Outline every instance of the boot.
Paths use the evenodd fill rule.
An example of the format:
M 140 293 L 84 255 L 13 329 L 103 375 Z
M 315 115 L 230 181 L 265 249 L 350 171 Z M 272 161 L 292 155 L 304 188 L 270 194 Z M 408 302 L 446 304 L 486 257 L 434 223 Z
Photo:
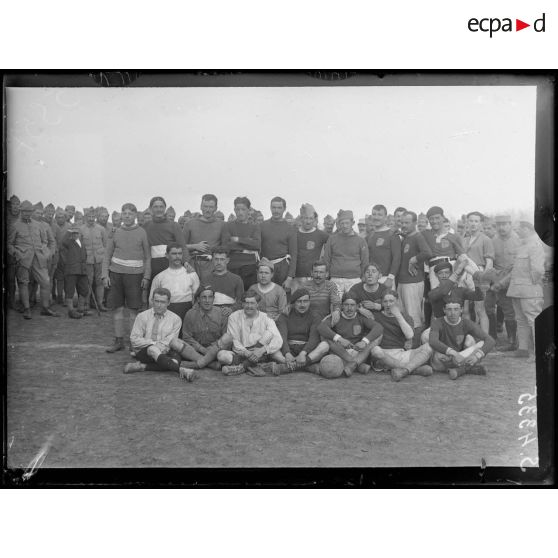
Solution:
M 69 318 L 76 319 L 80 319 L 82 318 L 82 314 L 78 311 L 73 308 L 73 302 L 70 298 L 66 300 L 66 305 L 68 308 L 68 314 Z
M 508 340 L 508 345 L 501 349 L 503 351 L 513 351 L 517 350 L 517 324 L 515 320 L 506 320 L 505 324 Z
M 89 310 L 88 306 L 84 297 L 80 296 L 78 298 L 78 312 L 79 312 L 84 316 L 91 316 L 92 314 Z
M 118 351 L 122 350 L 125 348 L 122 337 L 116 337 L 112 345 L 106 349 L 107 354 L 108 353 L 114 353 Z

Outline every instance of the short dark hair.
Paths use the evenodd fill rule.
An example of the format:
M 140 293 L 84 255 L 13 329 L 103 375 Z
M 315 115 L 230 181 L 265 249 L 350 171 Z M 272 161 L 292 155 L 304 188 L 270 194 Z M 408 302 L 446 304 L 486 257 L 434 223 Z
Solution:
M 121 211 L 124 212 L 125 210 L 129 210 L 135 213 L 137 213 L 137 209 L 135 205 L 131 203 L 126 203 L 122 205 Z
M 319 261 L 315 261 L 312 265 L 312 269 L 316 268 L 317 267 L 325 267 L 327 271 L 328 267 L 328 266 L 326 262 L 322 260 L 317 260 Z
M 399 295 L 395 290 L 391 289 L 386 291 L 385 291 L 382 296 L 382 301 L 386 295 L 391 295 L 395 297 L 393 298 L 399 299 Z
M 399 212 L 407 213 L 405 212 L 407 212 L 406 208 L 402 207 L 397 207 L 394 211 L 394 215 Z
M 241 298 L 241 302 L 245 302 L 247 298 L 255 298 L 258 303 L 261 301 L 261 295 L 255 290 L 251 288 L 250 288 L 242 294 Z
M 234 199 L 233 205 L 235 206 L 238 204 L 242 204 L 246 206 L 247 208 L 251 208 L 251 203 L 249 199 L 247 197 L 243 196 L 242 197 L 238 197 Z
M 482 223 L 485 219 L 485 218 L 483 214 L 477 211 L 473 211 L 469 213 L 465 216 L 468 218 L 471 216 L 478 216 Z
M 216 205 L 218 205 L 218 201 L 217 197 L 213 194 L 204 194 L 202 197 L 202 202 L 205 201 L 214 201 Z
M 166 248 L 166 253 L 169 254 L 172 249 L 178 249 L 183 250 L 183 246 L 178 243 L 174 242 L 173 243 L 169 243 Z
M 222 246 L 217 246 L 211 249 L 211 253 L 212 255 L 217 254 L 225 254 L 228 258 L 229 254 L 229 250 L 226 247 Z
M 387 209 L 384 205 L 380 204 L 377 204 L 372 207 L 372 211 L 376 210 L 377 211 L 383 211 L 386 216 L 387 214 Z
M 152 299 L 155 295 L 166 296 L 169 302 L 170 302 L 171 297 L 171 293 L 167 288 L 161 287 L 159 287 L 154 289 Z
M 364 274 L 368 269 L 368 268 L 372 266 L 373 267 L 382 275 L 382 271 L 380 266 L 377 262 L 373 261 L 371 261 L 365 266 L 364 270 Z
M 409 215 L 412 217 L 412 221 L 415 222 L 417 222 L 417 215 L 416 213 L 412 211 L 408 211 L 406 210 L 403 216 Z
M 166 206 L 167 205 L 163 197 L 159 196 L 152 197 L 149 203 L 149 207 L 151 208 L 155 202 L 160 201 Z
M 204 285 L 200 284 L 194 296 L 194 297 L 197 301 L 201 295 L 204 291 L 208 290 L 212 291 L 213 295 L 215 295 L 215 288 L 208 284 Z
M 282 203 L 283 207 L 286 208 L 286 200 L 278 196 L 272 198 L 270 204 L 274 202 L 278 202 Z

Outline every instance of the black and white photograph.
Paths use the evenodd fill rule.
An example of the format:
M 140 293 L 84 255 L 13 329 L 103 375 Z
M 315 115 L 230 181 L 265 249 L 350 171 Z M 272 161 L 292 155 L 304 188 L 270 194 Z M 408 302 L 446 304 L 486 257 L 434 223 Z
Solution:
M 347 71 L 158 73 L 115 71 L 67 74 L 8 74 L 4 80 L 5 187 L 4 192 L 4 289 L 7 402 L 6 467 L 25 480 L 45 470 L 124 469 L 348 469 L 394 471 L 508 468 L 528 478 L 549 462 L 548 435 L 540 421 L 552 406 L 553 392 L 540 392 L 553 376 L 553 83 L 543 75 L 412 73 L 379 74 Z

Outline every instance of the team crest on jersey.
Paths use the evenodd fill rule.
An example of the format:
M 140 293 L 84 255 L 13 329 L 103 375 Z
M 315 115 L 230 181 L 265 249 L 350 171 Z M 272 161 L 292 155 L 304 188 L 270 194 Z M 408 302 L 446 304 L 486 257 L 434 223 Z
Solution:
M 360 324 L 354 324 L 352 330 L 353 328 L 353 335 L 356 336 L 360 335 L 362 331 Z
M 441 242 L 441 247 L 445 249 L 450 247 L 450 242 L 447 240 L 446 239 L 442 239 Z
M 456 338 L 458 345 L 461 347 L 463 344 L 465 336 L 463 335 L 457 335 Z
M 404 253 L 408 253 L 410 249 L 410 245 L 408 244 L 406 244 L 404 248 Z
M 307 250 L 313 250 L 315 247 L 315 242 L 310 240 L 311 241 L 307 241 L 306 246 Z
M 382 237 L 378 237 L 380 238 L 377 238 L 376 242 L 376 246 L 382 246 L 384 243 L 384 238 Z

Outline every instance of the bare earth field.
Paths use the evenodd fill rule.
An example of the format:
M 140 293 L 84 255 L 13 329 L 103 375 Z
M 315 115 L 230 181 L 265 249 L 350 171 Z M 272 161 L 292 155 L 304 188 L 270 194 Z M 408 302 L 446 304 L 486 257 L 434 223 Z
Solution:
M 103 350 L 112 339 L 112 321 L 109 313 L 77 320 L 41 317 L 36 309 L 30 322 L 12 310 L 8 316 L 8 467 L 26 467 L 49 438 L 51 442 L 43 467 L 381 467 L 480 466 L 483 458 L 488 466 L 518 466 L 524 457 L 537 458 L 537 429 L 519 421 L 536 417 L 533 410 L 518 414 L 523 406 L 535 403 L 522 394 L 535 394 L 535 365 L 518 362 L 502 353 L 491 354 L 486 358 L 487 377 L 465 376 L 453 382 L 443 373 L 428 378 L 410 377 L 396 385 L 387 374 L 355 375 L 348 379 L 328 380 L 306 373 L 260 378 L 245 376 L 227 378 L 217 371 L 202 370 L 193 384 L 184 383 L 175 374 L 146 372 L 124 376 L 121 368 L 129 359 L 127 351 L 111 355 Z

